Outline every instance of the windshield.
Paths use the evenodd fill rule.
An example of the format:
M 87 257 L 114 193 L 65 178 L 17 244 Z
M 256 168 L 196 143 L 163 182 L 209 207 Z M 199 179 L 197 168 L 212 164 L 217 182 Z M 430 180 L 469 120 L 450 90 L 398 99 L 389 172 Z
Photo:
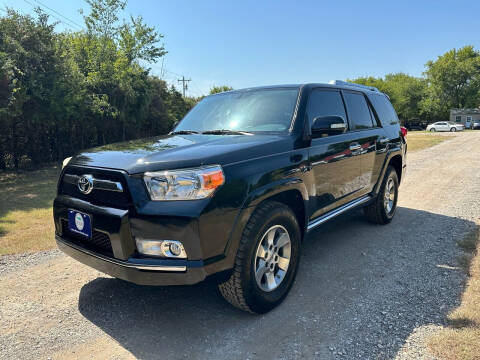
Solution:
M 175 132 L 188 131 L 201 132 L 216 130 L 226 130 L 250 132 L 281 132 L 289 129 L 298 96 L 298 88 L 282 88 L 278 89 L 266 89 L 232 92 L 206 97 L 191 110 L 175 128 Z

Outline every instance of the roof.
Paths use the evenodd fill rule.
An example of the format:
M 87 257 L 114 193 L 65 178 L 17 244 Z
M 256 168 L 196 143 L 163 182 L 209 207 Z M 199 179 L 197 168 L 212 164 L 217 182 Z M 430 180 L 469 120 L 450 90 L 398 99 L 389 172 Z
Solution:
M 333 80 L 328 83 L 315 83 L 293 84 L 275 85 L 252 87 L 248 88 L 236 89 L 228 91 L 210 95 L 207 96 L 214 96 L 222 94 L 237 92 L 250 91 L 266 89 L 296 88 L 309 87 L 307 88 L 322 87 L 327 87 L 338 89 L 356 90 L 359 91 L 359 90 L 371 93 L 382 94 L 376 87 L 369 86 L 337 80 Z
M 451 115 L 461 115 L 476 114 L 480 114 L 480 109 L 478 108 L 474 108 L 472 109 L 451 109 L 450 112 Z

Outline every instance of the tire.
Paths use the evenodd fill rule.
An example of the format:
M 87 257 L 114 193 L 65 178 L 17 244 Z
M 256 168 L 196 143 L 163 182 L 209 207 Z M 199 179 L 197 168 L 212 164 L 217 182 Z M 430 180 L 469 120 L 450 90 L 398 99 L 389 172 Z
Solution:
M 450 130 L 450 132 L 456 132 L 457 129 L 454 127 L 453 126 Z
M 431 128 L 430 131 L 430 132 L 434 132 L 437 130 L 435 128 Z
M 297 220 L 292 210 L 282 203 L 268 201 L 259 205 L 249 220 L 243 231 L 236 257 L 232 274 L 228 281 L 218 285 L 220 292 L 227 301 L 236 307 L 251 313 L 259 314 L 268 312 L 281 303 L 287 295 L 294 281 L 297 272 L 300 254 L 301 233 Z M 276 246 L 271 249 L 265 245 L 271 239 L 266 235 L 270 232 L 274 234 L 273 244 L 280 244 L 279 239 L 282 238 L 281 244 L 285 243 L 286 239 L 283 235 L 286 231 L 290 241 L 289 250 L 285 244 L 275 252 Z M 289 264 L 285 267 L 285 260 L 280 260 L 288 258 L 290 254 Z M 287 270 L 285 272 L 280 268 L 280 264 Z M 261 280 L 257 281 L 256 273 Z M 275 255 L 277 255 L 277 263 L 275 263 Z M 262 252 L 264 257 L 259 257 Z M 273 282 L 267 280 L 272 280 L 273 275 Z
M 395 215 L 398 199 L 398 190 L 399 186 L 398 177 L 396 171 L 392 166 L 388 166 L 387 170 L 378 195 L 372 203 L 364 208 L 364 213 L 369 221 L 378 224 L 384 225 L 390 223 Z M 388 196 L 389 201 L 385 200 Z M 393 196 L 391 196 L 393 190 Z

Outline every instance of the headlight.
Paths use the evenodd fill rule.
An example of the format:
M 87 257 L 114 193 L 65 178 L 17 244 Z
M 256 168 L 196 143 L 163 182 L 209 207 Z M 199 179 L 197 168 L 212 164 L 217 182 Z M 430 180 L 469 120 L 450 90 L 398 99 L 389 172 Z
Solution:
M 67 167 L 67 165 L 72 158 L 73 157 L 67 157 L 69 158 L 65 158 L 62 163 L 62 170 L 66 165 Z
M 144 174 L 144 180 L 149 193 L 152 200 L 160 201 L 171 200 L 193 200 L 202 199 L 211 196 L 217 188 L 224 184 L 225 178 L 221 166 L 217 165 L 192 169 L 161 171 L 159 172 L 149 172 Z

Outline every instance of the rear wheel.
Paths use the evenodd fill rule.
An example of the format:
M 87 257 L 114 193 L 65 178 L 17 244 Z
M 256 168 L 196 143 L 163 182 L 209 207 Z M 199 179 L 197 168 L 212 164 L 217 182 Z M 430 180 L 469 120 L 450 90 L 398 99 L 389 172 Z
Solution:
M 430 132 L 434 132 L 437 130 L 435 128 L 431 128 L 430 131 Z
M 372 203 L 364 208 L 364 212 L 370 222 L 380 224 L 387 224 L 391 222 L 396 211 L 398 196 L 398 185 L 399 187 L 398 177 L 395 169 L 390 165 L 387 170 L 381 186 L 380 191 L 373 203 Z
M 235 261 L 233 272 L 229 280 L 219 285 L 219 289 L 224 298 L 233 305 L 243 310 L 255 313 L 266 313 L 282 302 L 288 293 L 295 278 L 298 266 L 300 250 L 300 230 L 295 216 L 291 209 L 282 203 L 268 201 L 260 205 L 250 219 L 244 230 Z

